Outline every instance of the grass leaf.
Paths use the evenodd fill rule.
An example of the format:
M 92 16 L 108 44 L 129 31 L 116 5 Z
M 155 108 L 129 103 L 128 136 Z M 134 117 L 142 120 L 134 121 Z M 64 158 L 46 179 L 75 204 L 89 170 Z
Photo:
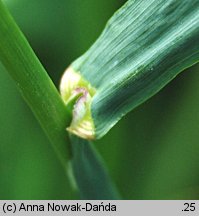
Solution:
M 162 0 L 129 0 L 110 20 L 102 34 L 92 47 L 81 57 L 73 63 L 71 67 L 76 73 L 80 73 L 83 79 L 87 80 L 92 87 L 96 89 L 96 93 L 93 97 L 91 107 L 92 119 L 94 123 L 95 131 L 93 138 L 99 138 L 106 134 L 124 115 L 159 91 L 181 71 L 197 62 L 199 58 L 199 0 L 194 0 L 190 1 L 182 0 L 181 1 L 171 0 L 166 1 Z
M 65 130 L 71 119 L 71 115 L 66 108 L 56 88 L 45 70 L 34 53 L 24 36 L 16 24 L 1 0 L 0 1 L 0 60 L 14 80 L 24 98 L 34 113 L 44 130 L 58 155 L 63 165 L 66 166 L 69 159 L 69 147 L 68 136 Z

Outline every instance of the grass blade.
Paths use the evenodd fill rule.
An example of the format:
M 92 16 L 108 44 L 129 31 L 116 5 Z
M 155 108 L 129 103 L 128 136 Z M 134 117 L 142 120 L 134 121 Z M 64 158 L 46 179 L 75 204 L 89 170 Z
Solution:
M 92 121 L 94 122 L 93 133 L 93 138 L 99 138 L 106 134 L 119 120 L 124 115 L 159 91 L 181 71 L 199 61 L 199 0 L 193 0 L 188 3 L 186 0 L 179 1 L 173 0 L 166 1 L 162 0 L 129 0 L 110 20 L 102 34 L 96 42 L 85 54 L 72 64 L 70 70 L 80 74 L 92 87 L 96 89 L 96 94 L 93 96 L 91 105 Z M 83 128 L 84 124 L 76 126 Z M 78 136 L 86 137 L 81 134 Z
M 43 67 L 39 61 L 22 33 L 1 1 L 0 2 L 0 60 L 16 83 L 22 95 L 34 113 L 48 137 L 64 166 L 67 164 L 69 157 L 69 147 L 68 136 L 65 129 L 71 118 L 69 113 L 64 104 L 57 90 Z

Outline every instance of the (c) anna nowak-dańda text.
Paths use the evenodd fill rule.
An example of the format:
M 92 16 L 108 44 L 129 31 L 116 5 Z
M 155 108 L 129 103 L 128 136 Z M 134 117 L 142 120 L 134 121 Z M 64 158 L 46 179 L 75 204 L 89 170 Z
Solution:
M 53 212 L 58 212 L 62 211 L 63 212 L 76 211 L 80 212 L 81 211 L 97 211 L 101 212 L 106 211 L 116 211 L 116 205 L 109 203 L 100 202 L 99 204 L 88 202 L 87 202 L 83 204 L 76 203 L 74 204 L 55 204 L 54 202 L 45 204 L 25 204 L 23 201 L 18 207 L 18 211 L 21 212 L 46 212 L 44 211 Z

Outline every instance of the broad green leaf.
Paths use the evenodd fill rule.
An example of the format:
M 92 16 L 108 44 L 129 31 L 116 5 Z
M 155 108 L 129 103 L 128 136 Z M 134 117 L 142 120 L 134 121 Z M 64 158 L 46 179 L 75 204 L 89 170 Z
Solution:
M 194 0 L 190 1 L 184 0 L 179 1 L 173 0 L 163 1 L 165 0 L 129 0 L 110 20 L 102 34 L 93 46 L 81 57 L 72 64 L 69 70 L 65 72 L 72 71 L 76 74 L 80 74 L 82 80 L 86 80 L 90 86 L 96 90 L 95 94 L 92 98 L 92 102 L 86 101 L 87 105 L 87 109 L 91 109 L 91 116 L 86 116 L 86 119 L 82 118 L 82 122 L 76 125 L 76 132 L 73 127 L 74 133 L 85 138 L 99 138 L 106 134 L 124 115 L 159 91 L 181 71 L 197 62 L 199 58 L 199 0 Z M 89 118 L 93 124 L 89 136 L 78 132 L 83 132 L 89 123 Z M 73 76 L 70 77 L 72 82 Z M 61 80 L 63 85 L 64 79 Z M 78 85 L 75 87 L 83 87 Z
M 77 185 L 79 189 L 80 197 L 83 199 L 95 200 L 100 199 L 119 199 L 119 195 L 113 183 L 110 178 L 108 173 L 105 167 L 102 159 L 95 149 L 93 145 L 86 140 L 79 138 L 75 136 L 71 136 L 73 156 L 72 165 L 74 176 L 76 180 Z

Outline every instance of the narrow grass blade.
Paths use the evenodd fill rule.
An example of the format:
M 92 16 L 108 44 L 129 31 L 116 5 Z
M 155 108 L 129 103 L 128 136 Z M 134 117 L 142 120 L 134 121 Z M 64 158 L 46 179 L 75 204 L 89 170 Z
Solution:
M 72 117 L 66 108 L 58 92 L 50 78 L 36 56 L 22 33 L 11 16 L 1 0 L 0 1 L 0 60 L 11 76 L 14 80 L 24 98 L 34 113 L 41 125 L 52 144 L 63 165 L 66 166 L 69 159 L 69 147 L 68 136 L 65 129 Z
M 106 134 L 119 120 L 124 115 L 159 91 L 181 71 L 199 61 L 199 0 L 194 0 L 190 1 L 184 0 L 179 1 L 173 0 L 129 0 L 110 20 L 102 34 L 96 42 L 85 54 L 72 64 L 70 70 L 80 74 L 96 91 L 90 107 L 91 111 L 91 116 L 94 126 L 92 129 L 92 138 L 99 138 Z M 77 127 L 82 127 L 82 125 L 77 125 Z M 85 137 L 81 133 L 79 136 Z
M 118 193 L 113 183 L 110 178 L 102 160 L 102 159 L 95 149 L 93 145 L 86 140 L 79 138 L 75 136 L 71 136 L 71 141 L 73 156 L 72 163 L 73 171 L 76 181 L 76 183 L 79 189 L 80 196 L 82 199 L 95 200 L 99 199 L 112 200 L 120 198 Z

